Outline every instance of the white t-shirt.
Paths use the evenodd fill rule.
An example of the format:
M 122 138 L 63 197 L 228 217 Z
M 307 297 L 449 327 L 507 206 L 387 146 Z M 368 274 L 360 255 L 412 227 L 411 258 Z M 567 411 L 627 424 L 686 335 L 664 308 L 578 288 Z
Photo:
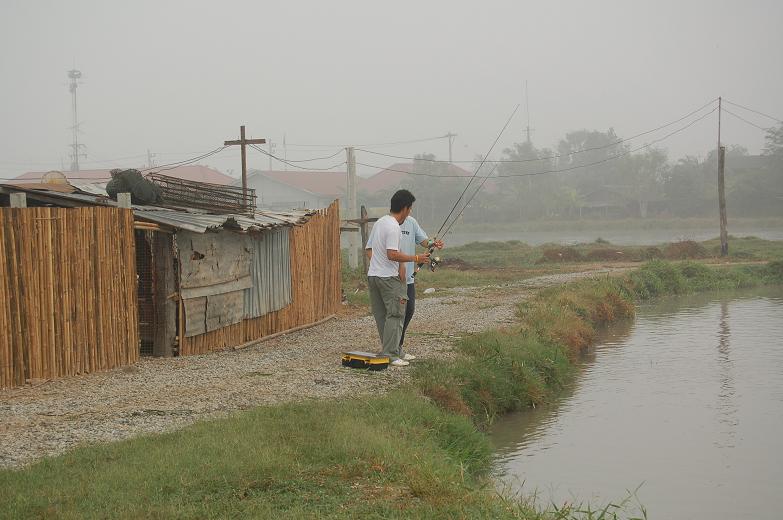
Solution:
M 367 248 L 372 249 L 372 256 L 368 271 L 368 276 L 385 277 L 395 277 L 399 275 L 399 263 L 388 259 L 387 254 L 387 250 L 392 250 L 399 251 L 400 246 L 401 232 L 400 226 L 396 219 L 390 215 L 386 215 L 378 220 L 373 227 L 373 234 L 371 243 L 368 241 Z
M 413 217 L 408 216 L 404 222 L 400 226 L 401 233 L 400 250 L 403 254 L 414 255 L 416 251 L 416 246 L 428 238 L 428 236 Z M 405 265 L 406 270 L 407 284 L 411 284 L 415 282 L 414 274 L 416 266 L 414 262 L 407 262 Z M 376 227 L 373 227 L 365 249 L 369 249 L 374 238 Z

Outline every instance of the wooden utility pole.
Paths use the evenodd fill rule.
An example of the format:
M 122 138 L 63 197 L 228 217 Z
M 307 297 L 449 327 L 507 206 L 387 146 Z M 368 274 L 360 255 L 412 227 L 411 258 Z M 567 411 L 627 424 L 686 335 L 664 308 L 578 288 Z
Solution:
M 358 185 L 356 175 L 356 169 L 355 152 L 353 147 L 346 148 L 348 170 L 347 187 L 348 208 L 347 211 L 349 219 L 357 219 L 357 197 Z M 349 263 L 349 267 L 353 269 L 358 268 L 358 238 L 356 233 L 352 233 L 348 236 L 349 242 L 349 253 L 348 257 Z
M 721 256 L 724 257 L 728 255 L 728 244 L 727 221 L 725 193 L 725 181 L 724 177 L 725 159 L 725 147 L 721 145 L 721 112 L 722 100 L 719 96 L 718 113 L 718 155 L 717 159 L 718 163 L 718 196 L 719 208 L 720 230 Z
M 275 150 L 276 146 L 273 142 L 271 138 L 268 141 L 268 149 L 269 157 L 268 155 L 269 163 L 269 171 L 273 171 L 273 157 Z
M 241 149 L 242 183 L 243 197 L 246 205 L 248 196 L 247 187 L 247 170 L 246 149 L 246 145 L 251 144 L 266 144 L 266 139 L 245 139 L 245 125 L 240 125 L 240 140 L 230 140 L 224 141 L 224 146 L 239 145 Z
M 452 149 L 453 141 L 457 134 L 453 134 L 450 130 L 444 137 L 448 138 L 449 148 L 449 163 L 452 163 L 453 158 L 452 153 Z
M 366 273 L 368 270 L 368 261 L 366 253 L 366 248 L 368 237 L 368 223 L 367 218 L 368 214 L 365 206 L 363 204 L 360 209 L 360 218 L 362 222 L 360 223 L 361 245 L 361 255 L 363 262 L 364 272 Z

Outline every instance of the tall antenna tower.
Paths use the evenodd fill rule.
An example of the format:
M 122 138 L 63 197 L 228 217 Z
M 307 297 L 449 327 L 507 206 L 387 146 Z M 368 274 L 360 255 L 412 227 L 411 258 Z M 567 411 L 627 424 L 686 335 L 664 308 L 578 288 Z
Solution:
M 526 132 L 526 139 L 528 144 L 532 143 L 531 142 L 531 131 L 534 129 L 531 129 L 530 124 L 529 100 L 528 97 L 528 83 L 526 79 L 525 84 L 525 93 L 526 115 L 527 119 Z
M 80 171 L 79 161 L 80 153 L 80 147 L 84 147 L 84 144 L 79 144 L 78 139 L 79 125 L 77 107 L 77 88 L 79 84 L 78 80 L 82 77 L 82 72 L 76 69 L 68 70 L 67 76 L 70 80 L 69 89 L 72 99 L 72 132 L 71 157 L 71 164 L 70 171 L 75 172 Z

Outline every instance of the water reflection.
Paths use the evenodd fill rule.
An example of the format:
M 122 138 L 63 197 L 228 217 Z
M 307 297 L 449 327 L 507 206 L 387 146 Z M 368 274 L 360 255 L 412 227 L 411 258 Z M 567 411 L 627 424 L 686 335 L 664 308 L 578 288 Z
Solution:
M 506 483 L 528 495 L 535 491 L 542 504 L 587 501 L 599 503 L 623 497 L 626 490 L 644 483 L 638 496 L 655 518 L 776 518 L 778 488 L 783 487 L 783 383 L 783 289 L 771 289 L 764 292 L 692 296 L 661 300 L 639 308 L 637 320 L 609 330 L 595 351 L 585 357 L 577 382 L 554 404 L 503 419 L 493 428 L 492 437 L 497 449 L 498 470 Z
M 736 392 L 732 372 L 732 361 L 730 357 L 730 341 L 731 335 L 729 323 L 729 302 L 721 299 L 720 306 L 720 316 L 718 338 L 718 371 L 720 379 L 720 390 L 718 394 L 718 406 L 720 421 L 724 427 L 722 431 L 723 436 L 715 444 L 720 447 L 734 447 L 735 443 L 736 429 L 738 423 L 736 402 L 733 398 Z

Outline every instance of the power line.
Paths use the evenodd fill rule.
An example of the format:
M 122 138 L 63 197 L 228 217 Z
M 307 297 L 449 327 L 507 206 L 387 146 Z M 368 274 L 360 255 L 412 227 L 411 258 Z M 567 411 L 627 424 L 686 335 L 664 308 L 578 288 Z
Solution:
M 727 103 L 737 107 L 754 113 L 768 118 L 778 123 L 783 122 L 783 119 L 777 118 L 770 115 L 754 109 L 733 102 L 723 98 L 723 101 Z
M 465 188 L 444 220 L 438 231 L 435 235 L 437 237 L 440 233 L 446 224 L 471 184 L 485 162 L 487 157 L 488 157 L 503 134 L 518 110 L 520 105 L 518 103 L 500 131 L 488 151 L 484 156 L 484 160 L 479 164 Z
M 249 145 L 254 149 L 265 155 L 295 168 L 307 171 L 330 171 L 342 166 L 346 164 L 345 161 L 326 168 L 306 167 L 300 166 L 291 161 L 288 161 L 275 155 L 270 153 L 255 145 Z M 332 157 L 338 154 L 334 154 Z
M 671 132 L 660 138 L 633 149 L 629 149 L 619 154 L 591 163 L 554 170 L 543 171 L 531 173 L 516 174 L 498 175 L 497 178 L 521 177 L 543 175 L 553 173 L 561 173 L 601 164 L 618 159 L 646 148 L 650 147 L 667 139 L 672 136 L 685 130 L 704 119 L 708 116 L 717 111 L 717 106 L 709 112 L 690 122 L 686 125 Z
M 65 175 L 67 180 L 86 180 L 99 181 L 110 180 L 112 177 L 77 177 L 68 175 L 69 171 L 62 174 Z M 29 181 L 41 180 L 43 177 L 43 175 L 39 177 L 27 178 L 10 178 L 0 177 L 0 180 L 15 181 L 20 181 L 19 184 L 36 184 Z
M 142 172 L 154 170 L 157 171 L 164 171 L 173 169 L 177 167 L 182 166 L 196 162 L 205 158 L 216 154 L 228 147 L 226 146 L 222 146 L 200 156 L 185 160 L 152 167 L 141 169 L 138 171 Z
M 611 143 L 604 145 L 586 148 L 563 154 L 557 154 L 529 159 L 519 159 L 515 160 L 507 159 L 502 159 L 492 162 L 505 163 L 524 163 L 555 159 L 612 147 L 637 138 L 663 129 L 678 123 L 698 113 L 716 102 L 717 97 L 702 106 L 675 120 L 657 127 Z M 391 158 L 438 163 L 449 163 L 450 161 L 423 158 L 409 157 L 390 154 L 357 148 L 358 151 Z M 451 161 L 454 163 L 472 163 L 483 162 L 478 160 L 464 160 L 460 161 Z
M 674 135 L 683 131 L 704 119 L 708 116 L 717 111 L 717 106 L 709 112 L 690 122 L 686 125 L 671 132 L 660 138 L 635 148 L 626 150 L 620 153 L 595 162 L 573 166 L 561 169 L 545 170 L 537 172 L 516 174 L 497 175 L 493 178 L 504 178 L 534 176 L 561 173 L 606 163 L 623 157 L 643 149 L 648 148 L 669 138 Z M 418 176 L 445 178 L 468 178 L 472 175 L 441 175 L 400 170 L 389 168 L 385 168 L 386 170 Z M 356 163 L 368 167 L 382 169 L 384 168 L 374 165 L 363 163 Z
M 355 144 L 307 144 L 287 143 L 287 146 L 300 147 L 306 147 L 329 148 L 339 147 L 343 148 L 352 146 L 357 147 L 376 147 L 393 146 L 407 144 L 413 144 L 430 141 L 444 139 L 448 137 L 448 135 L 442 135 L 444 136 L 439 136 L 408 140 L 395 141 L 375 143 Z
M 768 128 L 762 127 L 732 112 L 725 108 L 722 108 L 722 111 L 729 114 L 738 119 L 758 129 L 762 130 L 766 132 L 768 132 L 772 129 Z
M 297 160 L 289 159 L 285 159 L 285 162 L 292 163 L 300 163 L 311 162 L 316 161 L 327 160 L 331 159 L 344 152 L 343 148 L 339 150 L 332 154 L 328 156 L 319 157 L 304 159 Z
M 493 167 L 484 178 L 472 195 L 465 203 L 463 207 L 460 211 L 452 220 L 448 227 L 442 233 L 441 237 L 445 237 L 449 231 L 457 221 L 459 217 L 464 211 L 468 206 L 473 199 L 483 187 L 486 182 L 492 175 L 498 166 L 498 163 L 495 163 Z

